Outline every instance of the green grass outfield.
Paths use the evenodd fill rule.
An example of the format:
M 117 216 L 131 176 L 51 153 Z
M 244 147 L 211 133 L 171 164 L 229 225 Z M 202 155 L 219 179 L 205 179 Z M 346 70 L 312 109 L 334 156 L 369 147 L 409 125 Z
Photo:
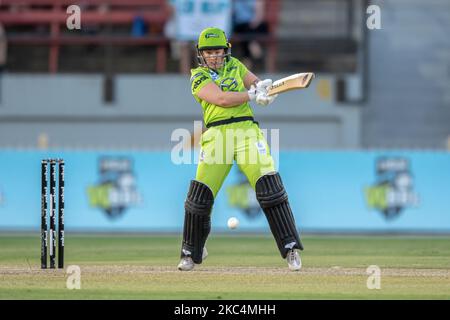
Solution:
M 26 235 L 2 234 L 0 238 L 0 299 L 450 299 L 450 237 L 400 236 L 330 236 L 308 235 L 303 237 L 305 249 L 302 254 L 303 266 L 301 272 L 290 272 L 276 249 L 274 241 L 270 236 L 256 235 L 211 235 L 207 245 L 209 257 L 192 272 L 181 272 L 175 269 L 179 259 L 180 236 L 70 235 L 66 238 L 66 266 L 77 265 L 81 268 L 81 290 L 70 290 L 66 288 L 67 275 L 64 270 L 40 270 L 40 242 L 38 234 Z M 369 276 L 365 271 L 372 264 L 381 268 L 381 289 L 368 290 L 366 283 Z

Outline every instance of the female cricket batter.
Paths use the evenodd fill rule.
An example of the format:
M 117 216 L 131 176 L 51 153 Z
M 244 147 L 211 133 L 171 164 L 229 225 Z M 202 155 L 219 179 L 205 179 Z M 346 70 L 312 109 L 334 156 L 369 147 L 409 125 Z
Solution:
M 255 100 L 257 104 L 265 106 L 273 102 L 276 96 L 268 96 L 267 91 L 273 81 L 269 79 L 261 81 L 237 59 L 231 56 L 231 46 L 228 42 L 224 31 L 217 28 L 207 28 L 200 33 L 197 46 L 197 55 L 199 67 L 191 70 L 191 89 L 195 98 L 202 106 L 205 126 L 209 129 L 201 136 L 201 151 L 195 180 L 192 179 L 185 204 L 185 215 L 181 259 L 177 269 L 184 271 L 192 270 L 196 264 L 200 264 L 207 255 L 205 244 L 211 228 L 211 212 L 214 200 L 233 164 L 234 159 L 256 192 L 257 199 L 263 210 L 282 257 L 286 259 L 290 270 L 300 270 L 301 262 L 297 249 L 303 249 L 284 187 L 280 175 L 275 171 L 268 145 L 254 117 L 249 102 Z

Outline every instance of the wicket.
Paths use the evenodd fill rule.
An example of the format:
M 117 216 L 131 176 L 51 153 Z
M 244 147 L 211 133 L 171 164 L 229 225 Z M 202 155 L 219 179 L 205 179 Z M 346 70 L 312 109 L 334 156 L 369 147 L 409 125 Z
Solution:
M 56 249 L 56 171 L 58 171 L 59 177 L 58 180 L 58 268 L 64 268 L 64 195 L 65 181 L 64 174 L 65 164 L 63 159 L 43 159 L 41 163 L 41 250 L 41 269 L 47 269 L 47 249 L 50 245 L 49 251 L 50 261 L 50 268 L 55 269 Z M 50 190 L 48 190 L 48 166 L 50 163 Z M 50 221 L 49 225 L 50 229 L 48 231 L 47 216 L 49 215 Z M 56 168 L 56 164 L 58 164 L 58 170 Z

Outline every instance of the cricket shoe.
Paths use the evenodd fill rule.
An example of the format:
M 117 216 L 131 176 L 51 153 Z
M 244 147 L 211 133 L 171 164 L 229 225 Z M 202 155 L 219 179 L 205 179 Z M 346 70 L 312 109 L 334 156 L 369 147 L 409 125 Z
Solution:
M 191 256 L 187 256 L 183 257 L 178 265 L 178 270 L 183 271 L 191 271 L 195 266 L 195 264 L 192 259 Z M 203 248 L 202 258 L 204 261 L 208 255 L 208 253 L 206 247 Z
M 185 256 L 187 257 L 183 257 L 178 265 L 178 270 L 183 271 L 189 271 L 193 269 L 195 265 L 191 257 L 189 256 Z
M 286 259 L 288 264 L 289 270 L 293 271 L 297 271 L 301 269 L 302 264 L 301 261 L 300 256 L 297 250 L 293 249 L 290 249 L 288 253 Z

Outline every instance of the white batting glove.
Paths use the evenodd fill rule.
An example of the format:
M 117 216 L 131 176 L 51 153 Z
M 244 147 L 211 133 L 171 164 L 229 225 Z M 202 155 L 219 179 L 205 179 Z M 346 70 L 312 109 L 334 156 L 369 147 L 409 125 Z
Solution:
M 267 79 L 260 81 L 256 83 L 256 87 L 257 91 L 263 92 L 267 93 L 269 88 L 271 87 L 273 82 L 272 81 L 271 79 Z
M 258 104 L 262 106 L 266 106 L 272 103 L 278 95 L 276 95 L 268 96 L 267 93 L 263 92 L 259 92 L 256 97 L 255 99 L 257 103 Z
M 255 86 L 253 85 L 251 85 L 250 89 L 247 91 L 249 98 L 250 101 L 255 100 L 256 96 L 257 96 L 258 92 Z

